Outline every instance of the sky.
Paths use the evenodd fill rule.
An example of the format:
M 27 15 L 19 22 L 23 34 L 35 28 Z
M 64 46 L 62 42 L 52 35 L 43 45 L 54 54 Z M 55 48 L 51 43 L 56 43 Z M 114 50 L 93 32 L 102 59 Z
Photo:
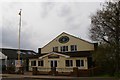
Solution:
M 63 32 L 65 32 L 89 41 L 90 41 L 89 35 L 90 23 L 91 22 L 90 17 L 91 15 L 95 14 L 96 11 L 102 7 L 101 4 L 106 1 L 104 0 L 100 1 L 102 2 L 96 1 L 89 0 L 85 1 L 76 1 L 78 2 L 72 1 L 65 1 L 67 2 L 61 1 L 49 1 L 44 2 L 44 1 L 39 2 L 35 1 L 34 2 L 28 1 L 20 2 L 14 1 L 4 2 L 0 3 L 0 24 L 0 32 L 1 36 L 0 37 L 0 47 L 9 48 L 18 48 L 18 36 L 19 20 L 20 16 L 18 14 L 21 8 L 22 10 L 22 17 L 21 36 L 21 49 L 28 49 L 32 50 L 37 51 L 37 49 L 42 47 Z

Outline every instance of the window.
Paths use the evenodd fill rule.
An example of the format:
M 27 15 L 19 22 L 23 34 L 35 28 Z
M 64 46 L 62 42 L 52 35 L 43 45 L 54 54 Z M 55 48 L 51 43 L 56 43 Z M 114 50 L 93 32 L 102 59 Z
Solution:
M 84 64 L 84 60 L 76 60 L 76 67 L 81 67 L 82 66 L 83 68 Z
M 59 42 L 62 43 L 67 43 L 69 41 L 69 37 L 65 36 L 63 36 L 59 38 Z
M 43 60 L 39 61 L 38 62 L 38 66 L 43 66 L 44 64 Z
M 31 61 L 31 66 L 36 66 L 36 61 Z
M 58 52 L 58 47 L 53 47 L 53 52 Z
M 71 60 L 66 60 L 65 62 L 67 67 L 72 67 L 73 65 L 73 61 Z
M 51 67 L 57 67 L 57 60 L 51 60 Z
M 71 51 L 77 51 L 77 45 L 71 45 Z
M 61 52 L 65 52 L 68 51 L 68 46 L 61 46 Z

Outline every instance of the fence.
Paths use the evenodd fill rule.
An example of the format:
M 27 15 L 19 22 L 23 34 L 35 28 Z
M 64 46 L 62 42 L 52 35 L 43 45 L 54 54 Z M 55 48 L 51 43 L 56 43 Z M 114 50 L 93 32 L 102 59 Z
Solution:
M 77 67 L 73 68 L 54 68 L 56 69 L 52 68 L 54 69 L 50 68 L 43 68 L 33 67 L 33 75 L 40 74 L 54 75 L 52 74 L 57 75 L 62 75 L 75 76 L 80 76 L 84 77 L 87 76 L 91 76 L 98 75 L 100 72 L 100 68 L 96 67 L 88 69 L 78 69 Z

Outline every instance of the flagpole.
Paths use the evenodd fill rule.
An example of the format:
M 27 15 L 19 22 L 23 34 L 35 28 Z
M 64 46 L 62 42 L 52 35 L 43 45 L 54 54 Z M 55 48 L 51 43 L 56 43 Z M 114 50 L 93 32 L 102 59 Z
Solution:
M 19 23 L 19 27 L 18 40 L 18 61 L 19 67 L 21 65 L 20 60 L 20 38 L 21 34 L 20 36 L 21 28 L 21 13 L 22 9 L 21 8 L 19 13 L 20 17 Z

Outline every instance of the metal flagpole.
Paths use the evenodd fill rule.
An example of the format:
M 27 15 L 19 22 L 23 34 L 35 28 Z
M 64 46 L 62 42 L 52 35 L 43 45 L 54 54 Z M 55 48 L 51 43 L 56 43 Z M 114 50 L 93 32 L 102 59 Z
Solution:
M 18 40 L 18 67 L 22 66 L 21 65 L 20 60 L 20 38 L 21 26 L 21 13 L 22 9 L 21 8 L 19 13 L 20 17 L 19 23 L 19 27 Z

